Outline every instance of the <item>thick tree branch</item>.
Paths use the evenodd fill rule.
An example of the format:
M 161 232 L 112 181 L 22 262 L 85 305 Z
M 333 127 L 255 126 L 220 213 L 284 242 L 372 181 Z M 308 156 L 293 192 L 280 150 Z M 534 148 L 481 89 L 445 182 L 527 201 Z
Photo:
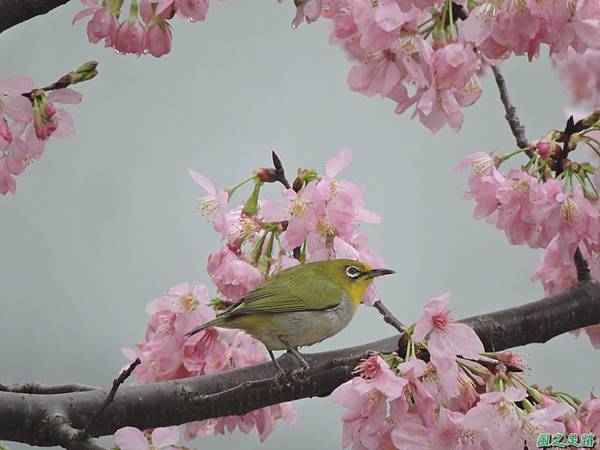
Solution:
M 46 426 L 48 430 L 48 436 L 55 440 L 60 445 L 64 448 L 70 450 L 109 450 L 88 437 L 84 436 L 80 431 L 71 426 L 63 416 L 58 414 L 50 417 Z
M 45 14 L 54 9 L 68 2 L 70 0 L 0 0 L 0 33 L 16 25 L 39 15 Z
M 141 362 L 140 358 L 136 358 L 126 369 L 122 371 L 116 379 L 114 379 L 112 387 L 106 398 L 94 415 L 83 430 L 84 435 L 90 435 L 99 419 L 110 403 L 113 401 L 117 391 L 122 384 L 129 378 L 134 370 Z
M 18 383 L 6 385 L 4 384 L 0 384 L 0 392 L 26 393 L 29 394 L 59 394 L 95 390 L 101 388 L 97 387 L 79 384 L 51 385 L 46 385 L 30 382 L 32 383 Z
M 287 379 L 278 384 L 275 380 L 277 371 L 271 362 L 218 374 L 121 388 L 95 425 L 91 433 L 95 436 L 112 434 L 123 426 L 135 426 L 141 429 L 178 424 L 215 417 L 243 414 L 258 408 L 287 401 L 316 396 L 323 397 L 328 395 L 338 386 L 352 377 L 352 369 L 371 352 L 398 352 L 400 334 L 389 338 L 354 347 L 328 352 L 304 355 L 311 367 L 301 379 Z M 542 343 L 563 333 L 600 322 L 600 282 L 588 281 L 578 284 L 566 292 L 524 305 L 463 320 L 473 328 L 482 340 L 487 350 L 500 350 L 532 343 Z M 102 390 L 51 395 L 37 395 L 0 392 L 0 439 L 22 442 L 40 446 L 63 445 L 60 441 L 47 432 L 47 419 L 58 413 L 73 428 L 82 430 L 106 398 L 109 392 Z M 285 354 L 279 360 L 284 369 L 296 368 L 295 361 Z

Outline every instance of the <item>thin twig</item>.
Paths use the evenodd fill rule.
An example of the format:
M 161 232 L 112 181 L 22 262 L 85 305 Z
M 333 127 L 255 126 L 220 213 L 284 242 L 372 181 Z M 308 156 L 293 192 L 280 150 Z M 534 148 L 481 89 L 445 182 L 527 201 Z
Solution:
M 510 102 L 508 91 L 504 78 L 497 66 L 492 66 L 492 70 L 500 93 L 500 97 L 506 113 L 505 117 L 510 127 L 519 148 L 528 148 L 528 142 L 525 133 L 525 129 L 517 116 L 516 109 Z M 574 262 L 577 272 L 578 281 L 589 281 L 591 277 L 589 266 L 582 254 L 579 247 L 577 247 L 574 256 Z M 568 149 L 569 135 L 568 130 L 573 127 L 572 118 L 570 118 L 565 129 L 566 136 L 564 139 L 563 150 L 559 159 L 556 164 L 556 174 L 558 175 L 562 170 L 562 159 L 567 157 L 569 151 Z M 534 156 L 531 150 L 527 149 L 526 154 L 531 158 Z
M 118 389 L 132 373 L 134 370 L 141 362 L 140 358 L 136 358 L 127 368 L 120 373 L 120 374 L 113 382 L 112 388 L 106 398 L 97 411 L 90 420 L 86 426 L 82 431 L 83 435 L 89 435 L 98 420 L 109 404 L 113 401 L 115 396 Z
M 588 263 L 586 259 L 584 258 L 582 253 L 579 247 L 577 247 L 574 257 L 574 261 L 577 273 L 577 277 L 579 282 L 591 280 L 591 275 Z
M 392 326 L 402 334 L 406 329 L 405 325 L 401 321 L 397 319 L 391 311 L 379 300 L 372 305 L 383 317 L 384 321 Z
M 98 387 L 79 384 L 49 385 L 45 385 L 37 383 L 31 382 L 28 383 L 0 384 L 0 392 L 7 392 L 31 394 L 43 394 L 47 395 L 89 391 L 101 389 Z
M 497 66 L 492 65 L 492 69 L 500 95 L 501 100 L 505 111 L 505 117 L 510 127 L 519 148 L 527 148 L 526 153 L 530 158 L 533 156 L 532 152 L 528 148 L 529 144 L 525 135 L 525 129 L 519 120 L 516 113 L 516 108 L 511 104 L 504 78 Z

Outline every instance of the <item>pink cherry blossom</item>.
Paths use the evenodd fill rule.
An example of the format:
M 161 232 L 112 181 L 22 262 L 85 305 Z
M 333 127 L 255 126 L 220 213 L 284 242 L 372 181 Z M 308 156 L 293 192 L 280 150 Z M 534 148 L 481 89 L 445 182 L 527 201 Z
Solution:
M 203 215 L 214 220 L 221 220 L 220 217 L 222 209 L 226 207 L 228 203 L 228 193 L 222 189 L 217 189 L 214 185 L 206 176 L 191 170 L 188 171 L 194 182 L 201 186 L 208 195 L 205 196 L 200 199 L 198 205 Z
M 581 54 L 571 50 L 566 57 L 561 59 L 554 58 L 553 62 L 558 74 L 559 79 L 564 83 L 572 99 L 576 103 L 582 103 L 593 108 L 600 107 L 600 50 L 594 50 L 590 49 Z
M 310 232 L 316 229 L 318 222 L 319 211 L 323 209 L 323 203 L 317 190 L 317 184 L 314 182 L 310 182 L 297 193 L 292 189 L 286 190 L 282 195 L 288 200 L 282 201 L 278 201 L 264 202 L 260 208 L 260 213 L 264 219 L 269 222 L 279 222 L 287 220 L 288 223 L 285 235 L 285 241 L 286 249 L 290 250 L 302 244 Z
M 207 270 L 212 280 L 218 288 L 220 292 L 228 298 L 235 301 L 240 299 L 243 295 L 259 286 L 264 280 L 263 276 L 258 269 L 239 257 L 227 248 L 223 248 L 209 255 Z
M 131 23 L 127 21 L 121 24 L 117 30 L 115 40 L 113 44 L 115 49 L 119 52 L 125 54 L 135 54 L 139 55 L 142 54 L 145 48 L 145 34 L 143 26 L 137 21 Z
M 161 449 L 174 450 L 174 445 L 178 443 L 179 439 L 179 431 L 178 427 L 169 427 L 155 428 L 150 435 L 150 442 L 142 431 L 136 428 L 127 426 L 116 431 L 114 436 L 116 445 L 122 450 L 142 450 Z
M 167 21 L 157 18 L 155 22 L 149 25 L 146 30 L 145 42 L 146 50 L 152 55 L 157 58 L 163 56 L 171 51 L 172 35 L 171 26 Z
M 209 7 L 209 0 L 176 0 L 175 3 L 177 10 L 178 15 L 182 16 L 190 21 L 201 21 L 205 20 Z
M 458 355 L 468 358 L 478 358 L 484 350 L 482 343 L 472 328 L 464 324 L 454 322 L 450 317 L 451 312 L 447 306 L 452 294 L 446 293 L 438 297 L 431 299 L 424 307 L 424 312 L 420 319 L 416 322 L 413 335 L 413 339 L 420 341 L 424 339 L 428 333 L 431 333 L 428 342 L 428 348 L 432 356 L 454 356 Z
M 0 119 L 5 115 L 16 121 L 25 122 L 31 121 L 33 117 L 33 110 L 30 101 L 25 97 L 22 94 L 31 92 L 34 88 L 32 79 L 22 76 L 13 76 L 0 82 Z
M 388 407 L 386 396 L 374 387 L 372 383 L 362 377 L 355 377 L 334 390 L 330 397 L 333 402 L 341 405 L 347 409 L 342 418 L 343 425 L 342 440 L 342 447 L 345 448 L 353 443 L 353 448 L 370 448 L 366 444 L 372 440 L 379 441 L 378 437 L 381 432 L 385 432 L 391 426 L 385 422 Z
M 388 364 L 380 356 L 373 356 L 364 361 L 357 366 L 356 371 L 365 378 L 371 381 L 372 386 L 384 394 L 388 399 L 393 400 L 401 396 L 406 385 L 407 381 L 402 378 L 397 376 L 390 368 Z
M 92 19 L 88 22 L 87 29 L 88 40 L 92 43 L 97 43 L 102 40 L 105 40 L 109 43 L 114 42 L 119 25 L 118 24 L 117 19 L 113 13 L 106 9 L 102 8 L 95 10 Z M 82 18 L 76 16 L 77 19 Z

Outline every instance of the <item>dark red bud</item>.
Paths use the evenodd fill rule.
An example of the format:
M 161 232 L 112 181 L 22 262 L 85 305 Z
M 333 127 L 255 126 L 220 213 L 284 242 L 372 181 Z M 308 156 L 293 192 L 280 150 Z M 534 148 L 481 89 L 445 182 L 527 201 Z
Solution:
M 278 175 L 276 171 L 276 170 L 269 168 L 261 168 L 255 171 L 255 173 L 261 182 L 270 183 L 272 183 L 278 181 Z
M 296 178 L 293 183 L 293 189 L 295 192 L 299 192 L 301 190 L 304 183 L 302 179 L 300 178 Z

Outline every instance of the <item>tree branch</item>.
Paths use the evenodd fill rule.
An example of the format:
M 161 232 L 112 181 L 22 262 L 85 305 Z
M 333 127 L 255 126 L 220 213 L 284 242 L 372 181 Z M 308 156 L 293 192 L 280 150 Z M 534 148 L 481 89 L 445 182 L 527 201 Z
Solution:
M 114 379 L 112 387 L 106 398 L 98 410 L 90 420 L 83 430 L 84 435 L 90 435 L 96 423 L 111 402 L 113 401 L 117 391 L 127 378 L 129 378 L 134 370 L 141 362 L 140 358 L 136 358 L 126 369 L 122 371 L 116 379 Z
M 519 148 L 527 148 L 526 153 L 531 159 L 533 155 L 528 148 L 529 144 L 525 135 L 525 129 L 516 114 L 516 108 L 511 104 L 504 78 L 497 66 L 491 65 L 492 69 L 499 92 L 500 96 L 505 112 L 505 117 L 510 127 Z
M 50 385 L 46 385 L 30 382 L 32 383 L 16 383 L 7 385 L 5 384 L 0 384 L 0 392 L 26 393 L 29 394 L 59 394 L 77 392 L 95 390 L 101 388 L 80 384 Z
M 88 437 L 82 435 L 80 431 L 72 427 L 62 415 L 55 415 L 50 417 L 47 425 L 48 431 L 48 435 L 64 448 L 70 450 L 109 450 Z
M 383 320 L 387 323 L 392 326 L 398 331 L 402 334 L 406 328 L 402 322 L 398 319 L 395 316 L 379 299 L 372 306 L 383 316 Z
M 279 383 L 275 381 L 278 372 L 271 362 L 212 375 L 123 387 L 117 393 L 91 431 L 94 436 L 108 435 L 125 426 L 134 426 L 142 429 L 179 424 L 216 417 L 244 414 L 258 408 L 302 398 L 328 396 L 337 386 L 353 377 L 352 371 L 359 361 L 373 352 L 388 352 L 399 351 L 399 334 L 389 338 L 354 347 L 327 352 L 304 355 L 311 367 L 300 379 L 286 379 Z M 496 351 L 532 343 L 542 343 L 563 333 L 600 322 L 600 283 L 596 281 L 580 282 L 566 292 L 524 305 L 466 319 L 463 322 L 473 327 L 488 351 Z M 61 441 L 45 432 L 47 421 L 56 411 L 75 429 L 83 429 L 109 394 L 103 390 L 92 391 L 50 395 L 37 395 L 0 392 L 0 439 L 15 441 L 41 446 L 62 445 Z M 285 354 L 279 360 L 284 369 L 291 370 L 296 362 Z
M 68 2 L 70 0 L 0 0 L 0 33 L 16 25 L 39 15 L 45 14 L 54 9 Z

